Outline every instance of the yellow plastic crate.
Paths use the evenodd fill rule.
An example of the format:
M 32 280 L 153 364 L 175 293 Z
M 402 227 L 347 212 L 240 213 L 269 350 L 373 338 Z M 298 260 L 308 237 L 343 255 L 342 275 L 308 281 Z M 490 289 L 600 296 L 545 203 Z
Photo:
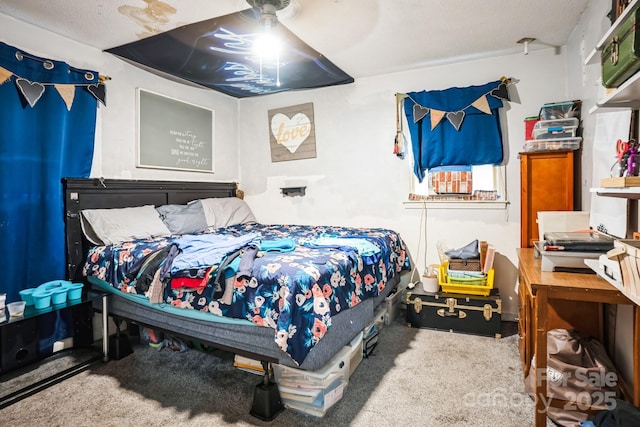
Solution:
M 455 278 L 447 276 L 448 266 L 448 262 L 446 261 L 440 265 L 438 277 L 439 284 L 443 292 L 466 294 L 488 296 L 493 288 L 494 278 L 494 269 L 490 269 L 484 277 L 480 278 Z

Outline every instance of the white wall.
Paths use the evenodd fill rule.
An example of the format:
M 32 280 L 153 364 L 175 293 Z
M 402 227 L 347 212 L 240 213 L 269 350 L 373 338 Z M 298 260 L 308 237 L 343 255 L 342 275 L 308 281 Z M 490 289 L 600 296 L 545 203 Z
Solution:
M 109 54 L 7 16 L 0 13 L 0 35 L 3 42 L 37 56 L 63 61 L 74 67 L 94 70 L 113 79 L 107 82 L 106 107 L 99 105 L 94 160 L 91 176 L 111 178 L 210 181 L 238 181 L 239 174 L 238 153 L 236 147 L 237 99 L 213 91 L 176 83 L 141 70 Z M 142 88 L 215 110 L 215 174 L 191 172 L 136 168 L 136 87 Z
M 514 102 L 505 103 L 503 118 L 507 129 L 503 140 L 507 146 L 507 182 L 510 205 L 507 210 L 427 210 L 427 264 L 437 262 L 436 241 L 443 240 L 451 247 L 463 246 L 475 239 L 486 240 L 495 246 L 500 255 L 496 265 L 496 285 L 501 291 L 505 318 L 514 318 L 517 311 L 516 284 L 517 248 L 520 243 L 520 179 L 518 154 L 524 141 L 524 118 L 538 113 L 542 103 L 567 100 L 565 52 L 546 49 L 542 51 L 479 60 L 357 80 L 354 84 L 322 89 L 273 95 L 240 101 L 238 141 L 241 165 L 241 185 L 259 220 L 268 223 L 275 222 L 383 227 L 392 228 L 401 234 L 418 263 L 420 273 L 424 268 L 424 240 L 420 231 L 421 210 L 404 208 L 403 202 L 408 200 L 411 178 L 411 159 L 399 160 L 392 153 L 395 130 L 395 93 L 478 85 L 507 76 L 515 79 Z M 268 110 L 307 102 L 313 102 L 316 127 L 317 158 L 285 162 L 271 163 L 268 133 Z M 280 187 L 288 185 L 307 185 L 307 194 L 303 197 L 282 197 Z

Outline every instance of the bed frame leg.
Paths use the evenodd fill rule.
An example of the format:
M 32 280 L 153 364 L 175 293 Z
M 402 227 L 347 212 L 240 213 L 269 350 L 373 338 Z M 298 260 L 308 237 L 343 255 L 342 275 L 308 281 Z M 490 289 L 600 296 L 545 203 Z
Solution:
M 104 294 L 102 297 L 102 337 L 103 343 L 102 341 L 103 351 L 103 362 L 109 362 L 109 343 L 108 320 L 108 295 Z
M 109 355 L 112 360 L 119 360 L 134 352 L 133 351 L 130 344 L 128 335 L 121 333 L 120 327 L 122 320 L 114 317 L 113 320 L 116 326 L 116 335 L 111 337 L 109 341 Z
M 251 415 L 264 421 L 272 421 L 278 414 L 284 410 L 284 406 L 281 401 L 277 384 L 273 380 L 273 372 L 271 363 L 262 361 L 264 372 L 263 381 L 256 385 L 253 403 L 250 413 Z

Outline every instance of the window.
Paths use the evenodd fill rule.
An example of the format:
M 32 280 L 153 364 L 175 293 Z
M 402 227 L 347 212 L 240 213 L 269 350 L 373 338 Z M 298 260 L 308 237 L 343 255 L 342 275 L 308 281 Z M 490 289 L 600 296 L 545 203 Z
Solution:
M 472 182 L 472 188 L 471 195 L 476 194 L 477 191 L 482 192 L 491 192 L 495 191 L 496 195 L 495 199 L 499 201 L 506 201 L 505 166 L 483 165 L 471 166 Z M 427 177 L 420 183 L 417 177 L 412 172 L 412 178 L 411 193 L 418 196 L 422 196 L 421 199 L 425 196 L 434 196 L 437 194 L 431 184 L 431 175 L 427 173 Z M 459 196 L 452 195 L 449 200 Z
M 465 202 L 455 205 L 473 208 L 482 206 L 493 209 L 502 209 L 508 202 L 506 187 L 506 166 L 489 164 L 471 166 L 472 182 L 472 189 L 470 194 L 465 195 L 459 194 L 437 195 L 431 184 L 431 177 L 429 170 L 425 170 L 425 177 L 421 183 L 414 172 L 413 155 L 411 151 L 411 134 L 407 131 L 402 133 L 404 140 L 402 146 L 404 154 L 409 161 L 409 173 L 411 174 L 410 201 L 429 202 L 430 207 L 451 207 L 454 202 Z M 400 129 L 408 129 L 407 117 L 403 114 L 399 117 L 400 123 Z M 472 197 L 482 191 L 484 198 Z M 443 202 L 442 205 L 437 206 L 437 202 Z M 487 205 L 496 205 L 492 207 Z

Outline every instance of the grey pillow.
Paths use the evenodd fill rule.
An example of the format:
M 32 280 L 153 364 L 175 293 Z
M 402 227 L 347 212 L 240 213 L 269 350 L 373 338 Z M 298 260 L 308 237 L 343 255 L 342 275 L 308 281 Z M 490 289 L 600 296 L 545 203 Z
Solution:
M 209 198 L 197 200 L 201 203 L 208 226 L 213 226 L 217 228 L 225 227 L 238 224 L 253 223 L 258 222 L 248 205 L 245 201 L 236 197 L 224 197 L 222 198 Z
M 204 231 L 207 227 L 207 223 L 204 211 L 202 205 L 198 200 L 186 205 L 164 205 L 156 208 L 162 221 L 173 234 L 190 234 Z

